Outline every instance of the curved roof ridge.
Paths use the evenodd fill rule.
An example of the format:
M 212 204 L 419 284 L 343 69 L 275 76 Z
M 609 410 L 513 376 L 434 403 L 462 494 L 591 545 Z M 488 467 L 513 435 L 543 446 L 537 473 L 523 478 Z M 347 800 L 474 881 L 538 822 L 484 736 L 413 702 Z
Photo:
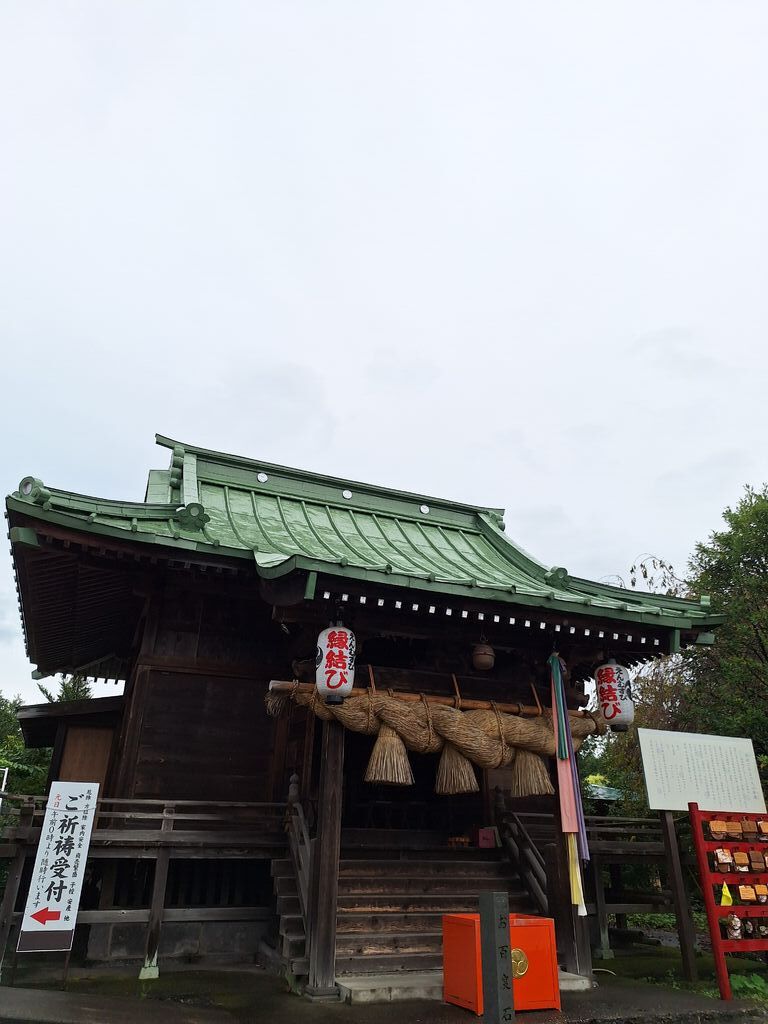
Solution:
M 178 441 L 157 433 L 155 439 L 158 445 L 172 450 L 177 448 L 200 457 L 214 461 L 259 471 L 278 473 L 294 479 L 308 479 L 329 486 L 354 487 L 362 493 L 428 503 L 471 513 L 486 513 L 490 515 L 503 517 L 505 512 L 503 508 L 484 505 L 477 505 L 410 491 L 400 490 L 349 478 L 340 477 L 264 461 L 245 456 L 221 452 Z

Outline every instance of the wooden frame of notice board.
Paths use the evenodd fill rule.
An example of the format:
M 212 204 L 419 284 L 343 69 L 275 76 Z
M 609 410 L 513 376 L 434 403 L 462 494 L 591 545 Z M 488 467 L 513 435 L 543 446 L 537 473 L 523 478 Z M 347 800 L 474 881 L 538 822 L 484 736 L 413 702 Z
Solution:
M 728 913 L 733 913 L 740 919 L 765 919 L 768 923 L 768 904 L 740 904 L 735 901 L 731 906 L 719 906 L 715 899 L 714 886 L 727 884 L 731 893 L 738 892 L 739 884 L 768 884 L 768 866 L 762 871 L 730 871 L 724 874 L 713 867 L 715 851 L 722 848 L 735 852 L 759 851 L 764 857 L 768 850 L 768 842 L 752 839 L 730 840 L 726 838 L 713 838 L 711 834 L 704 834 L 712 820 L 731 821 L 768 821 L 768 814 L 702 811 L 696 803 L 690 803 L 689 808 L 695 851 L 707 917 L 719 989 L 723 1000 L 733 999 L 725 956 L 729 952 L 768 952 L 768 938 L 730 939 L 723 937 L 720 922 Z

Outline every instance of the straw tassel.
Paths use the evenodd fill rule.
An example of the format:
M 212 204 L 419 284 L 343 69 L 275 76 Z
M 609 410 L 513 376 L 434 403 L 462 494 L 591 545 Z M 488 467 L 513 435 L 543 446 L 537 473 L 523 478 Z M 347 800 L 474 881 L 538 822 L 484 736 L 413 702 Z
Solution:
M 453 744 L 446 742 L 443 747 L 436 776 L 435 792 L 439 795 L 454 795 L 479 792 L 479 787 L 473 765 Z
M 402 786 L 413 785 L 414 779 L 405 746 L 402 739 L 394 729 L 382 722 L 375 742 L 365 775 L 365 782 Z
M 284 714 L 291 701 L 292 694 L 289 692 L 274 692 L 270 691 L 265 698 L 266 711 L 268 716 L 277 718 Z
M 554 790 L 545 764 L 541 757 L 531 752 L 522 749 L 518 749 L 511 768 L 508 786 L 513 797 L 546 796 L 554 795 Z

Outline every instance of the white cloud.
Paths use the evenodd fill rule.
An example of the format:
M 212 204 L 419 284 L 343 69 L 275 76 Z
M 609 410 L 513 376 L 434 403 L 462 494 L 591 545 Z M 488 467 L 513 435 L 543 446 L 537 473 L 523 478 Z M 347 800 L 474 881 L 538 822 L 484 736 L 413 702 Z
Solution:
M 768 13 L 765 3 L 555 2 L 545 4 L 437 2 L 370 4 L 160 0 L 104 5 L 91 0 L 15 1 L 0 13 L 0 136 L 11 159 L 0 162 L 0 333 L 3 361 L 0 468 L 7 493 L 29 472 L 56 486 L 117 497 L 141 497 L 146 470 L 166 461 L 151 445 L 155 430 L 212 447 L 461 500 L 508 507 L 509 532 L 542 561 L 595 577 L 624 571 L 640 551 L 653 551 L 680 565 L 745 482 L 763 480 L 767 366 L 765 303 L 768 151 L 763 125 L 768 96 L 764 50 Z M 0 647 L 0 688 L 35 698 L 19 638 Z

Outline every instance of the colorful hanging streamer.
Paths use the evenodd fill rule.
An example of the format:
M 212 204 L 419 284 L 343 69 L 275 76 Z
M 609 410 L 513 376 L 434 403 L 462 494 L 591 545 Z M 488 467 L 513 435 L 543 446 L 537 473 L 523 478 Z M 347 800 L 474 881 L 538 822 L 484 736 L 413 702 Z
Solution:
M 579 916 L 586 916 L 579 858 L 586 863 L 589 859 L 589 853 L 578 772 L 578 767 L 569 724 L 561 661 L 556 653 L 549 658 L 554 729 L 556 738 L 558 785 L 563 833 L 567 834 L 569 872 L 572 902 L 578 909 Z

